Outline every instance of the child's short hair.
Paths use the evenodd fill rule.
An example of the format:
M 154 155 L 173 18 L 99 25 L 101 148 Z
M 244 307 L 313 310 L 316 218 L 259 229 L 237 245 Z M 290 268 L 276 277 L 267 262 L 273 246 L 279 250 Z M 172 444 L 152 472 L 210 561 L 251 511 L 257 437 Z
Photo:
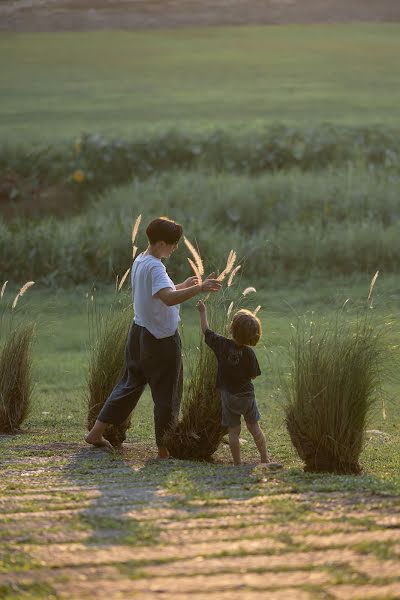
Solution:
M 159 217 L 151 222 L 146 229 L 146 233 L 149 240 L 150 244 L 154 244 L 159 241 L 163 241 L 167 244 L 173 244 L 178 242 L 182 236 L 183 230 L 182 226 L 174 221 L 169 219 L 166 217 Z
M 261 323 L 257 316 L 248 310 L 245 309 L 241 309 L 233 316 L 231 324 L 231 333 L 235 342 L 240 345 L 256 346 L 262 335 L 262 328 Z

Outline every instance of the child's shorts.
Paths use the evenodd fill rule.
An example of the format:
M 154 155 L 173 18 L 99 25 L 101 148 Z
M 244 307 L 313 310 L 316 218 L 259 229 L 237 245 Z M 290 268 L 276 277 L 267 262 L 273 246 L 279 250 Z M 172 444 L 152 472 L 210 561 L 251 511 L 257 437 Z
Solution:
M 247 424 L 254 424 L 260 420 L 260 415 L 253 392 L 252 394 L 247 392 L 234 394 L 222 389 L 220 390 L 222 413 L 222 426 L 229 428 L 240 426 L 242 414 Z

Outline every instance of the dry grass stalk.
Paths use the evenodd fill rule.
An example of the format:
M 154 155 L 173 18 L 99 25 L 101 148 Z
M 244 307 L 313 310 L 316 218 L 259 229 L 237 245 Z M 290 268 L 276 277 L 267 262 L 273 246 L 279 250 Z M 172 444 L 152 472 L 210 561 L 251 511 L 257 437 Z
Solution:
M 217 278 L 218 281 L 222 282 L 225 278 L 232 270 L 236 261 L 237 256 L 235 251 L 231 250 L 228 256 L 227 262 L 225 267 L 224 269 Z
M 254 311 L 253 314 L 256 315 L 257 315 L 257 314 L 261 309 L 262 308 L 261 305 L 258 305 Z
M 142 217 L 141 213 L 137 218 L 135 222 L 133 227 L 131 236 L 132 250 L 132 260 L 135 258 L 138 248 L 135 244 L 135 243 L 139 229 L 141 223 Z
M 20 292 L 19 291 L 20 296 L 24 295 L 27 290 L 35 284 L 35 282 L 33 281 L 28 281 L 21 287 Z
M 187 258 L 188 261 L 195 275 L 199 280 L 200 282 L 202 281 L 202 277 L 198 269 L 196 264 L 189 258 Z
M 0 298 L 3 298 L 7 284 L 8 284 L 8 280 L 6 280 L 3 284 L 2 289 L 1 287 Z
M 232 271 L 229 276 L 228 280 L 227 285 L 228 288 L 232 286 L 233 280 L 237 273 L 241 268 L 241 265 L 237 265 Z
M 29 411 L 33 388 L 31 375 L 32 357 L 32 344 L 35 324 L 29 323 L 20 325 L 9 333 L 0 352 L 0 433 L 13 434 L 18 432 Z
M 131 240 L 132 246 L 134 246 L 138 232 L 141 223 L 142 217 L 141 213 L 137 218 L 134 224 L 132 231 Z
M 245 289 L 242 294 L 243 296 L 247 296 L 250 293 L 256 293 L 257 289 L 251 286 Z
M 184 236 L 184 242 L 186 246 L 192 255 L 193 260 L 188 259 L 195 273 L 199 278 L 201 280 L 204 274 L 204 267 L 203 262 L 200 255 L 188 239 Z M 192 265 L 193 261 L 197 269 L 194 269 Z
M 20 296 L 19 292 L 18 292 L 14 299 L 13 303 L 12 304 L 12 309 L 15 309 L 16 306 L 19 298 Z
M 372 306 L 372 295 L 375 284 L 379 274 L 379 270 L 378 270 L 373 277 L 370 284 L 368 297 L 367 300 L 368 303 L 371 308 Z
M 35 282 L 33 281 L 28 281 L 22 286 L 14 299 L 12 306 L 12 309 L 15 309 L 16 306 L 18 301 L 19 297 L 23 296 L 28 289 L 33 286 Z
M 129 267 L 126 271 L 122 277 L 120 282 L 118 286 L 118 291 L 120 291 L 123 286 L 126 279 L 129 273 L 131 268 Z

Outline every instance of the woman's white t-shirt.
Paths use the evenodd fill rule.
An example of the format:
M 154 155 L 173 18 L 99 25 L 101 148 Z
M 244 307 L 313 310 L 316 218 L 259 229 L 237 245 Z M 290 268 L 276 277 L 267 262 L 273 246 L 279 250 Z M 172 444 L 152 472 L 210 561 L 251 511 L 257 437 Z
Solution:
M 140 254 L 133 263 L 131 275 L 133 301 L 134 307 L 134 320 L 136 324 L 146 328 L 153 336 L 159 339 L 174 335 L 177 329 L 180 320 L 179 309 L 179 305 L 172 306 L 168 306 L 155 296 L 161 289 L 168 288 L 176 289 L 175 285 L 168 275 L 166 268 L 162 261 L 151 255 L 146 255 Z

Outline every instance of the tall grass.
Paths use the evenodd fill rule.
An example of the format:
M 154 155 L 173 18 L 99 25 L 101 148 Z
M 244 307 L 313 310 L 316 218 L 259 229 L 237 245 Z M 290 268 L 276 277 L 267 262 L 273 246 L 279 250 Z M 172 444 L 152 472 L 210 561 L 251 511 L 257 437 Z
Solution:
M 2 285 L 0 296 L 0 433 L 14 434 L 19 431 L 30 410 L 33 389 L 32 374 L 32 347 L 35 324 L 19 317 L 16 313 L 18 300 L 35 282 L 27 282 L 19 291 L 12 302 L 5 302 L 5 293 L 8 281 Z M 6 316 L 8 310 L 12 314 Z
M 292 365 L 289 383 L 286 387 L 286 425 L 293 444 L 304 462 L 306 471 L 317 471 L 347 474 L 357 474 L 361 472 L 359 458 L 362 451 L 366 426 L 379 393 L 386 367 L 385 329 L 374 325 L 371 316 L 360 315 L 351 323 L 341 312 L 332 323 L 298 323 L 292 342 L 291 351 Z
M 145 224 L 159 214 L 165 214 L 183 223 L 186 236 L 197 241 L 202 249 L 203 257 L 211 267 L 218 267 L 225 259 L 226 247 L 234 247 L 252 282 L 276 273 L 309 275 L 311 273 L 344 274 L 377 270 L 396 271 L 400 262 L 400 215 L 398 199 L 399 179 L 394 176 L 382 176 L 360 169 L 345 169 L 339 171 L 331 170 L 317 174 L 291 172 L 270 174 L 255 178 L 237 175 L 196 173 L 178 173 L 156 176 L 145 182 L 138 181 L 95 202 L 81 214 L 67 220 L 44 219 L 37 223 L 26 221 L 7 223 L 0 220 L 0 270 L 9 279 L 23 275 L 49 285 L 63 285 L 92 282 L 108 282 L 124 270 L 131 259 L 130 236 L 130 222 L 139 205 Z M 182 244 L 168 267 L 173 278 L 186 278 L 189 269 Z M 143 231 L 139 236 L 137 245 L 143 247 L 146 242 Z
M 165 442 L 172 456 L 180 459 L 197 460 L 209 460 L 218 448 L 223 436 L 226 432 L 221 426 L 221 408 L 219 394 L 216 388 L 217 361 L 212 351 L 206 345 L 202 336 L 197 347 L 185 352 L 185 359 L 184 392 L 181 410 L 181 417 L 176 427 L 167 433 Z M 223 331 L 223 323 L 221 323 L 221 315 L 216 308 L 215 302 L 209 312 L 210 325 L 219 332 Z
M 102 311 L 98 306 L 95 297 L 91 296 L 88 300 L 88 317 L 90 340 L 89 359 L 87 379 L 87 425 L 88 431 L 92 428 L 106 400 L 123 374 L 124 370 L 124 355 L 129 325 L 132 320 L 131 306 L 119 298 L 109 307 Z M 126 437 L 126 432 L 130 426 L 130 419 L 119 426 L 111 425 L 107 426 L 104 436 L 115 447 L 120 446 Z

